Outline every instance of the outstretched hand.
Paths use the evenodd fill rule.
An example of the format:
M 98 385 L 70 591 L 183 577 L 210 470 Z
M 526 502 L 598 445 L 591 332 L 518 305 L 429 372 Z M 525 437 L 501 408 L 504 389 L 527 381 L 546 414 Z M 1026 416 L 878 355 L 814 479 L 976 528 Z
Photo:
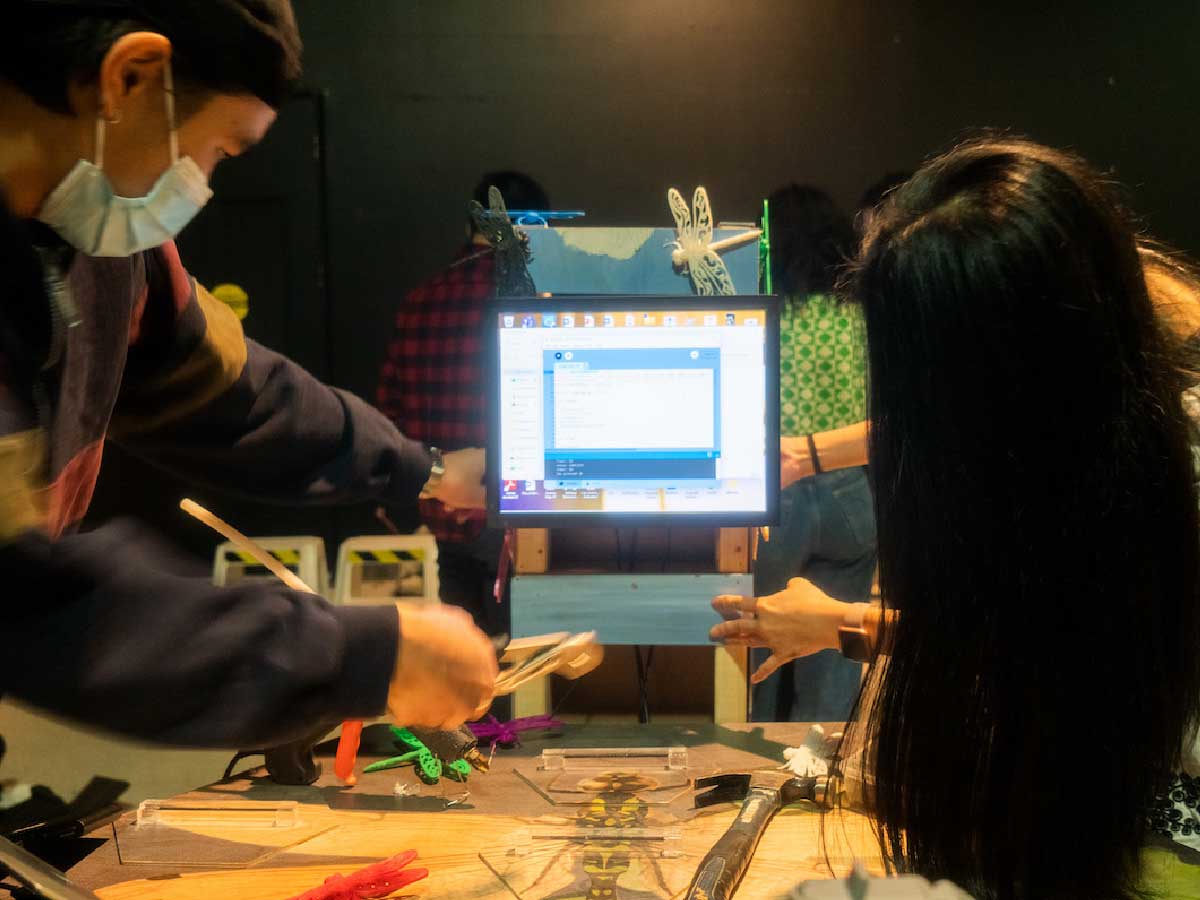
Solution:
M 784 591 L 759 598 L 722 595 L 712 601 L 713 608 L 726 620 L 710 629 L 710 638 L 728 645 L 770 648 L 772 654 L 751 676 L 752 683 L 759 684 L 790 660 L 839 647 L 838 630 L 844 619 L 847 604 L 834 600 L 806 579 L 797 578 L 791 580 Z

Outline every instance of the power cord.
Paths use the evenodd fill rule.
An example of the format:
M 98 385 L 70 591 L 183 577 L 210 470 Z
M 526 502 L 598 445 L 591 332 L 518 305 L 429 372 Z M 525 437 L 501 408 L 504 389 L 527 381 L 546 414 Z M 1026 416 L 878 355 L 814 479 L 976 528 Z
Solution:
M 641 645 L 634 645 L 634 650 L 637 679 L 638 703 L 638 720 L 640 724 L 649 724 L 651 720 L 649 697 L 649 678 L 654 656 L 655 647 L 651 646 L 646 651 L 644 657 Z M 621 530 L 614 528 L 617 552 L 618 571 L 631 573 L 636 571 L 639 529 L 633 528 L 629 546 L 629 556 L 625 556 Z M 671 554 L 670 532 L 668 529 L 666 551 L 659 569 L 665 573 Z
M 642 647 L 635 644 L 634 649 L 637 672 L 639 709 L 638 714 L 638 720 L 640 724 L 649 724 L 651 720 L 649 704 L 649 677 L 653 661 L 655 648 L 652 646 L 647 650 L 645 658 L 643 658 Z

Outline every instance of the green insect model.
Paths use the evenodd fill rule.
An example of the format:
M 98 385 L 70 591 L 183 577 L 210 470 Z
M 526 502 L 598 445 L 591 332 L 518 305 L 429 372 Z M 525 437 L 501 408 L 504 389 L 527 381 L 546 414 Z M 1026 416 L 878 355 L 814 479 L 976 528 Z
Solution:
M 392 726 L 390 730 L 399 748 L 403 748 L 405 752 L 397 756 L 378 761 L 365 767 L 364 774 L 411 765 L 418 776 L 425 783 L 431 785 L 437 784 L 443 776 L 459 782 L 465 782 L 472 771 L 472 765 L 464 758 L 443 759 L 409 729 Z

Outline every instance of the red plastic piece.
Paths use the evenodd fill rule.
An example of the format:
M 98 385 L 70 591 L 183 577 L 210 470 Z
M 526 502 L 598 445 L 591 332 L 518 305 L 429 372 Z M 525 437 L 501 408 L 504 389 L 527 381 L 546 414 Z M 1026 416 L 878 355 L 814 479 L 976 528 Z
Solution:
M 343 725 L 336 752 L 335 761 L 335 773 L 339 779 L 351 785 L 355 784 L 357 780 L 354 771 L 363 728 L 363 722 L 356 720 L 347 720 Z
M 371 865 L 349 876 L 333 875 L 321 885 L 295 897 L 290 900 L 374 900 L 386 897 L 413 883 L 426 878 L 429 873 L 427 869 L 405 869 L 418 855 L 415 850 L 409 850 L 382 862 Z

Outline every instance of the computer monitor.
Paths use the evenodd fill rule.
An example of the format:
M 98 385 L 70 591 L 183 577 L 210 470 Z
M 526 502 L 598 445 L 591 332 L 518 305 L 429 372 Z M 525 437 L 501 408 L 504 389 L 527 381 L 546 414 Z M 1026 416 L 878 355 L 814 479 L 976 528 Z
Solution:
M 773 297 L 601 297 L 565 296 L 556 298 L 495 300 L 487 319 L 489 439 L 488 468 L 490 513 L 494 524 L 509 527 L 684 525 L 746 526 L 771 524 L 776 516 L 779 488 L 778 305 Z

